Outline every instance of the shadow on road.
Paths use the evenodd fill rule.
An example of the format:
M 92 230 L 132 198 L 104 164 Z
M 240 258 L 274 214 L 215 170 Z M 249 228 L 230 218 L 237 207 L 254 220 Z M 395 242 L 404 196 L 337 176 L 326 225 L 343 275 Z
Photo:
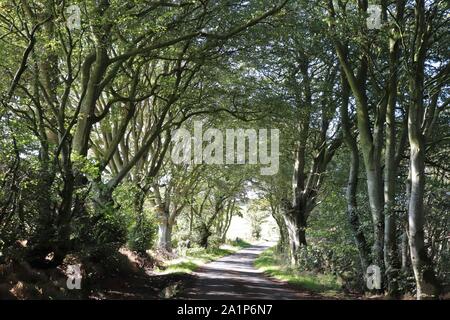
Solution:
M 297 292 L 290 288 L 284 283 L 273 281 L 264 276 L 262 272 L 254 268 L 253 264 L 258 255 L 270 246 L 270 244 L 263 244 L 261 245 L 255 245 L 228 256 L 207 264 L 198 270 L 195 274 L 196 278 L 179 297 L 182 299 L 205 299 L 209 300 L 220 299 L 261 299 L 286 300 L 309 299 L 317 299 L 317 297 L 306 293 Z

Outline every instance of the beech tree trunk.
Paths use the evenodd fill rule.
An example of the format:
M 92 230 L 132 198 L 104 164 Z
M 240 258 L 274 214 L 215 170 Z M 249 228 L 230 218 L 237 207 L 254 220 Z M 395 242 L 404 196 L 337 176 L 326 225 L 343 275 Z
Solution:
M 168 252 L 172 252 L 172 232 L 173 226 L 175 219 L 171 218 L 170 211 L 170 207 L 167 202 L 160 202 L 160 204 L 156 206 L 158 221 L 158 234 L 157 247 Z M 158 193 L 159 195 L 159 190 Z
M 402 233 L 401 246 L 401 270 L 403 273 L 407 272 L 409 265 L 410 260 L 409 256 L 408 237 L 406 230 Z
M 169 219 L 161 219 L 158 225 L 158 240 L 157 244 L 159 248 L 163 249 L 166 251 L 171 252 L 172 250 L 172 234 L 173 224 L 169 223 Z
M 347 48 L 337 40 L 335 44 L 339 60 L 352 92 L 356 100 L 356 116 L 357 124 L 367 180 L 367 187 L 371 214 L 373 225 L 373 237 L 374 241 L 372 249 L 373 262 L 378 266 L 384 275 L 384 256 L 383 252 L 384 244 L 384 204 L 383 181 L 381 161 L 381 152 L 383 132 L 382 126 L 385 116 L 383 110 L 378 111 L 377 118 L 373 127 L 373 134 L 371 128 L 371 123 L 369 115 L 369 107 L 366 89 L 368 66 L 368 61 L 366 55 L 361 55 L 361 62 L 357 74 L 355 75 L 348 60 L 347 53 Z
M 433 268 L 432 262 L 428 256 L 427 250 L 425 246 L 424 233 L 425 214 L 424 207 L 425 171 L 425 136 L 422 130 L 422 125 L 424 117 L 424 75 L 426 54 L 428 47 L 428 38 L 429 36 L 425 14 L 425 0 L 416 0 L 415 17 L 416 35 L 420 40 L 415 43 L 411 54 L 411 60 L 412 66 L 410 70 L 409 83 L 409 91 L 411 98 L 410 110 L 408 117 L 408 137 L 410 148 L 410 194 L 408 214 L 409 232 L 409 242 L 411 262 L 415 277 L 416 283 L 416 295 L 418 300 L 437 298 L 439 286 Z
M 409 246 L 412 266 L 416 281 L 417 299 L 423 299 L 436 298 L 438 294 L 438 284 L 431 261 L 428 256 L 424 238 L 424 225 L 425 221 L 424 202 L 425 174 L 425 165 L 424 161 L 425 157 L 425 144 L 424 137 L 420 131 L 420 112 L 423 112 L 423 102 L 421 95 L 417 89 L 424 89 L 416 87 L 421 84 L 414 80 L 415 85 L 412 86 L 413 102 L 408 121 L 410 152 L 410 171 L 411 187 L 408 213 L 409 235 Z
M 285 220 L 279 211 L 279 206 L 275 207 L 272 203 L 271 206 L 271 214 L 275 221 L 276 221 L 279 231 L 279 237 L 280 235 L 278 246 L 278 250 L 282 252 L 283 252 L 285 248 L 289 248 L 289 238 L 288 231 L 286 225 Z
M 305 213 L 301 208 L 297 207 L 298 208 L 292 207 L 290 203 L 285 203 L 283 208 L 284 212 L 283 216 L 286 227 L 288 233 L 289 241 L 289 253 L 291 264 L 296 265 L 299 263 L 299 256 L 300 250 L 307 247 L 306 234 L 306 217 Z
M 350 150 L 350 167 L 346 192 L 347 210 L 348 221 L 351 227 L 354 239 L 358 249 L 361 267 L 363 276 L 365 275 L 367 268 L 370 264 L 370 251 L 359 219 L 357 207 L 357 200 L 356 196 L 357 192 L 359 167 L 359 153 L 356 140 L 351 131 L 351 127 L 348 112 L 348 108 L 350 92 L 350 88 L 343 71 L 341 72 L 342 94 L 342 102 L 340 107 L 341 121 L 343 129 L 344 140 L 347 146 Z
M 408 217 L 409 229 L 409 243 L 412 266 L 416 281 L 417 299 L 423 299 L 436 298 L 438 294 L 438 284 L 431 261 L 428 256 L 424 240 L 424 208 L 423 203 L 425 179 L 424 162 L 424 146 L 423 139 L 415 136 L 414 132 L 410 133 L 411 157 L 411 162 L 410 166 L 411 174 L 411 194 L 409 204 L 409 213 Z
M 389 42 L 389 79 L 387 85 L 388 93 L 386 113 L 385 163 L 384 178 L 384 193 L 385 211 L 384 222 L 385 226 L 384 239 L 384 261 L 386 270 L 388 294 L 395 297 L 399 295 L 398 288 L 398 279 L 400 264 L 398 253 L 397 236 L 397 218 L 395 208 L 395 199 L 396 193 L 395 182 L 400 162 L 400 156 L 403 152 L 406 134 L 401 135 L 398 144 L 396 135 L 395 110 L 397 101 L 398 79 L 398 74 L 400 55 L 400 38 L 397 30 L 397 26 L 391 27 Z M 404 13 L 404 9 L 406 4 L 406 0 L 396 0 L 396 19 L 397 23 L 403 23 Z
M 202 224 L 201 228 L 200 229 L 200 236 L 199 245 L 204 248 L 208 248 L 209 244 L 209 238 L 212 234 L 210 230 L 206 224 Z

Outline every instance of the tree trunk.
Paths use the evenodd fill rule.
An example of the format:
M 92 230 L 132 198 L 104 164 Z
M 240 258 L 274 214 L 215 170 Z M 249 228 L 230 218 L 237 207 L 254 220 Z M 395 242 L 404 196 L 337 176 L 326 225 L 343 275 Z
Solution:
M 409 243 L 412 266 L 416 281 L 417 299 L 422 300 L 420 299 L 436 298 L 438 294 L 438 284 L 431 261 L 428 256 L 424 241 L 424 210 L 423 203 L 425 178 L 424 165 L 424 144 L 414 139 L 413 134 L 410 134 L 411 154 L 411 195 L 409 205 Z
M 408 137 L 410 148 L 410 173 L 409 171 L 411 189 L 410 194 L 408 215 L 409 231 L 409 242 L 411 262 L 416 282 L 417 300 L 437 298 L 438 294 L 438 284 L 433 267 L 432 262 L 428 256 L 424 240 L 424 225 L 425 221 L 424 202 L 425 176 L 425 137 L 422 131 L 422 124 L 424 117 L 424 76 L 426 53 L 428 46 L 427 22 L 425 20 L 425 4 L 424 0 L 416 0 L 415 16 L 416 34 L 420 39 L 413 48 L 409 81 L 409 91 L 411 98 L 411 102 L 408 117 Z
M 409 265 L 409 261 L 408 242 L 408 237 L 407 232 L 405 229 L 403 233 L 402 232 L 401 247 L 401 269 L 403 273 L 406 273 L 408 269 Z
M 189 233 L 188 238 L 190 239 L 192 238 L 194 222 L 194 211 L 191 205 L 190 209 L 189 226 Z
M 52 188 L 55 178 L 55 168 L 52 167 L 50 158 L 51 158 L 49 137 L 45 122 L 44 112 L 42 106 L 35 105 L 35 112 L 38 116 L 38 138 L 40 142 L 39 161 L 41 166 L 40 170 L 39 185 L 41 191 L 38 196 L 38 218 L 36 231 L 32 236 L 28 244 L 29 248 L 27 255 L 27 259 L 33 267 L 42 268 L 53 267 L 57 266 L 54 262 L 46 259 L 47 255 L 54 252 L 57 242 L 57 233 L 55 219 L 55 207 L 52 198 Z M 49 97 L 52 104 L 56 102 L 56 86 L 58 75 L 56 71 L 57 59 L 56 55 L 48 50 L 44 50 L 41 58 L 35 65 L 34 70 L 35 74 L 33 86 L 33 92 L 35 96 L 41 95 L 39 85 L 43 85 L 43 90 Z M 48 39 L 52 39 L 54 35 L 54 27 L 53 22 L 49 21 L 43 25 L 43 36 Z M 49 7 L 44 10 L 50 15 Z
M 350 87 L 343 71 L 341 75 L 342 89 L 342 103 L 340 109 L 341 119 L 343 130 L 344 140 L 347 146 L 350 150 L 350 158 L 351 160 L 346 193 L 347 207 L 347 215 L 352 231 L 354 239 L 358 249 L 362 271 L 364 276 L 370 263 L 370 252 L 359 218 L 357 208 L 357 200 L 356 196 L 358 183 L 359 163 L 359 153 L 356 140 L 351 131 L 351 127 L 348 112 L 348 108 L 350 92 Z
M 139 190 L 135 195 L 133 204 L 135 215 L 136 213 L 136 227 L 141 228 L 143 224 L 144 214 L 144 209 L 145 195 L 143 191 Z
M 352 150 L 351 157 L 351 163 L 346 193 L 347 203 L 347 212 L 348 218 L 358 250 L 359 254 L 362 271 L 364 275 L 367 269 L 370 264 L 370 251 L 358 215 L 356 195 L 358 175 L 359 159 L 359 155 L 356 150 Z
M 231 223 L 233 216 L 233 211 L 231 210 L 232 211 L 227 211 L 225 223 L 223 230 L 222 237 L 222 243 L 225 243 L 227 238 L 227 236 L 226 238 L 229 229 L 231 225 Z
M 340 63 L 356 101 L 356 116 L 359 133 L 361 149 L 363 155 L 365 168 L 370 209 L 372 215 L 374 244 L 372 249 L 374 262 L 384 274 L 384 256 L 383 251 L 384 243 L 384 205 L 383 180 L 380 154 L 381 152 L 382 125 L 385 117 L 381 109 L 377 114 L 377 120 L 372 133 L 369 112 L 369 107 L 366 89 L 368 62 L 366 55 L 361 55 L 361 62 L 357 75 L 354 74 L 347 57 L 347 49 L 341 42 L 335 41 L 336 49 Z
M 395 210 L 395 194 L 396 196 L 395 182 L 398 170 L 400 157 L 396 157 L 396 144 L 398 154 L 402 154 L 404 144 L 401 140 L 397 145 L 396 136 L 395 109 L 397 101 L 398 79 L 398 67 L 400 55 L 400 42 L 397 30 L 397 25 L 391 29 L 389 41 L 389 67 L 388 94 L 386 113 L 385 161 L 384 182 L 385 221 L 384 244 L 384 261 L 386 270 L 388 295 L 395 297 L 399 295 L 398 289 L 398 275 L 400 267 L 400 262 L 398 258 L 397 237 L 397 219 Z M 405 0 L 398 0 L 396 5 L 397 9 L 396 19 L 397 23 L 402 23 L 404 14 Z
M 373 250 L 373 257 L 374 261 L 380 268 L 384 272 L 384 255 L 383 250 L 384 246 L 383 242 L 384 238 L 384 226 L 383 213 L 384 209 L 383 204 L 382 180 L 381 169 L 377 164 L 373 164 L 369 162 L 368 165 L 370 167 L 366 170 L 367 178 L 367 184 L 370 206 L 372 215 L 374 239 Z M 373 165 L 376 167 L 374 168 L 369 168 Z
M 171 223 L 167 213 L 167 215 L 160 218 L 158 226 L 158 240 L 157 244 L 158 248 L 162 249 L 169 252 L 172 252 L 172 235 L 173 223 Z
M 72 229 L 71 220 L 72 222 L 72 210 L 74 190 L 74 178 L 70 170 L 66 171 L 65 169 L 65 181 L 63 190 L 61 194 L 62 200 L 60 207 L 58 211 L 57 224 L 57 228 L 58 236 L 54 254 L 54 263 L 60 265 L 63 261 L 66 255 L 71 249 L 71 245 L 70 236 Z M 70 167 L 69 163 L 65 164 Z
M 278 207 L 276 210 L 272 205 L 271 207 L 271 212 L 272 216 L 276 222 L 279 230 L 279 236 L 280 236 L 278 245 L 278 249 L 280 252 L 284 252 L 284 248 L 288 247 L 288 242 L 289 238 L 287 229 L 286 224 L 284 220 L 282 215 L 280 215 Z
M 298 207 L 294 209 L 288 202 L 283 209 L 285 212 L 283 215 L 289 238 L 289 253 L 291 264 L 295 265 L 299 265 L 299 254 L 302 247 L 307 247 L 306 236 L 306 219 L 303 210 Z
M 145 219 L 144 205 L 146 196 L 146 191 L 142 188 L 138 188 L 139 191 L 135 193 L 134 198 L 133 205 L 135 217 L 135 224 L 133 227 L 133 233 L 134 235 L 131 243 L 131 248 L 141 253 L 145 253 L 149 248 L 149 242 L 146 241 L 150 238 L 146 236 L 151 230 L 146 229 L 147 225 Z
M 209 242 L 209 238 L 212 234 L 206 224 L 202 224 L 200 231 L 200 238 L 199 245 L 204 248 L 208 248 Z

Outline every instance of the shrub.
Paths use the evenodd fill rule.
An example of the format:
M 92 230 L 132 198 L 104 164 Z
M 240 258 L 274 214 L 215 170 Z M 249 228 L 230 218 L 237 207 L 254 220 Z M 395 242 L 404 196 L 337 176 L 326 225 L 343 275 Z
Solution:
M 157 226 L 156 222 L 153 218 L 148 216 L 144 214 L 140 221 L 136 221 L 131 227 L 128 236 L 128 244 L 130 248 L 135 251 L 143 253 L 144 252 L 152 247 L 155 241 L 157 232 Z

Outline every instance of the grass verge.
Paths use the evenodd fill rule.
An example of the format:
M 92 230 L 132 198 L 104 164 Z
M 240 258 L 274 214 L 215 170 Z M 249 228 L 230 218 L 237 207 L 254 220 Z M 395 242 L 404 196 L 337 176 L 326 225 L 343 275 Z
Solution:
M 212 247 L 207 249 L 201 248 L 195 248 L 187 249 L 185 255 L 175 259 L 166 261 L 162 267 L 154 272 L 161 274 L 184 273 L 191 273 L 201 266 L 207 263 L 218 259 L 222 257 L 236 252 L 239 250 L 250 246 L 250 244 L 242 240 L 236 240 L 223 245 L 217 248 Z
M 293 268 L 288 266 L 277 256 L 272 247 L 263 252 L 255 261 L 255 267 L 259 269 L 269 276 L 279 280 L 284 281 L 299 289 L 320 294 L 326 297 L 336 297 L 341 294 L 340 290 L 341 286 L 335 276 L 329 275 L 301 272 Z

